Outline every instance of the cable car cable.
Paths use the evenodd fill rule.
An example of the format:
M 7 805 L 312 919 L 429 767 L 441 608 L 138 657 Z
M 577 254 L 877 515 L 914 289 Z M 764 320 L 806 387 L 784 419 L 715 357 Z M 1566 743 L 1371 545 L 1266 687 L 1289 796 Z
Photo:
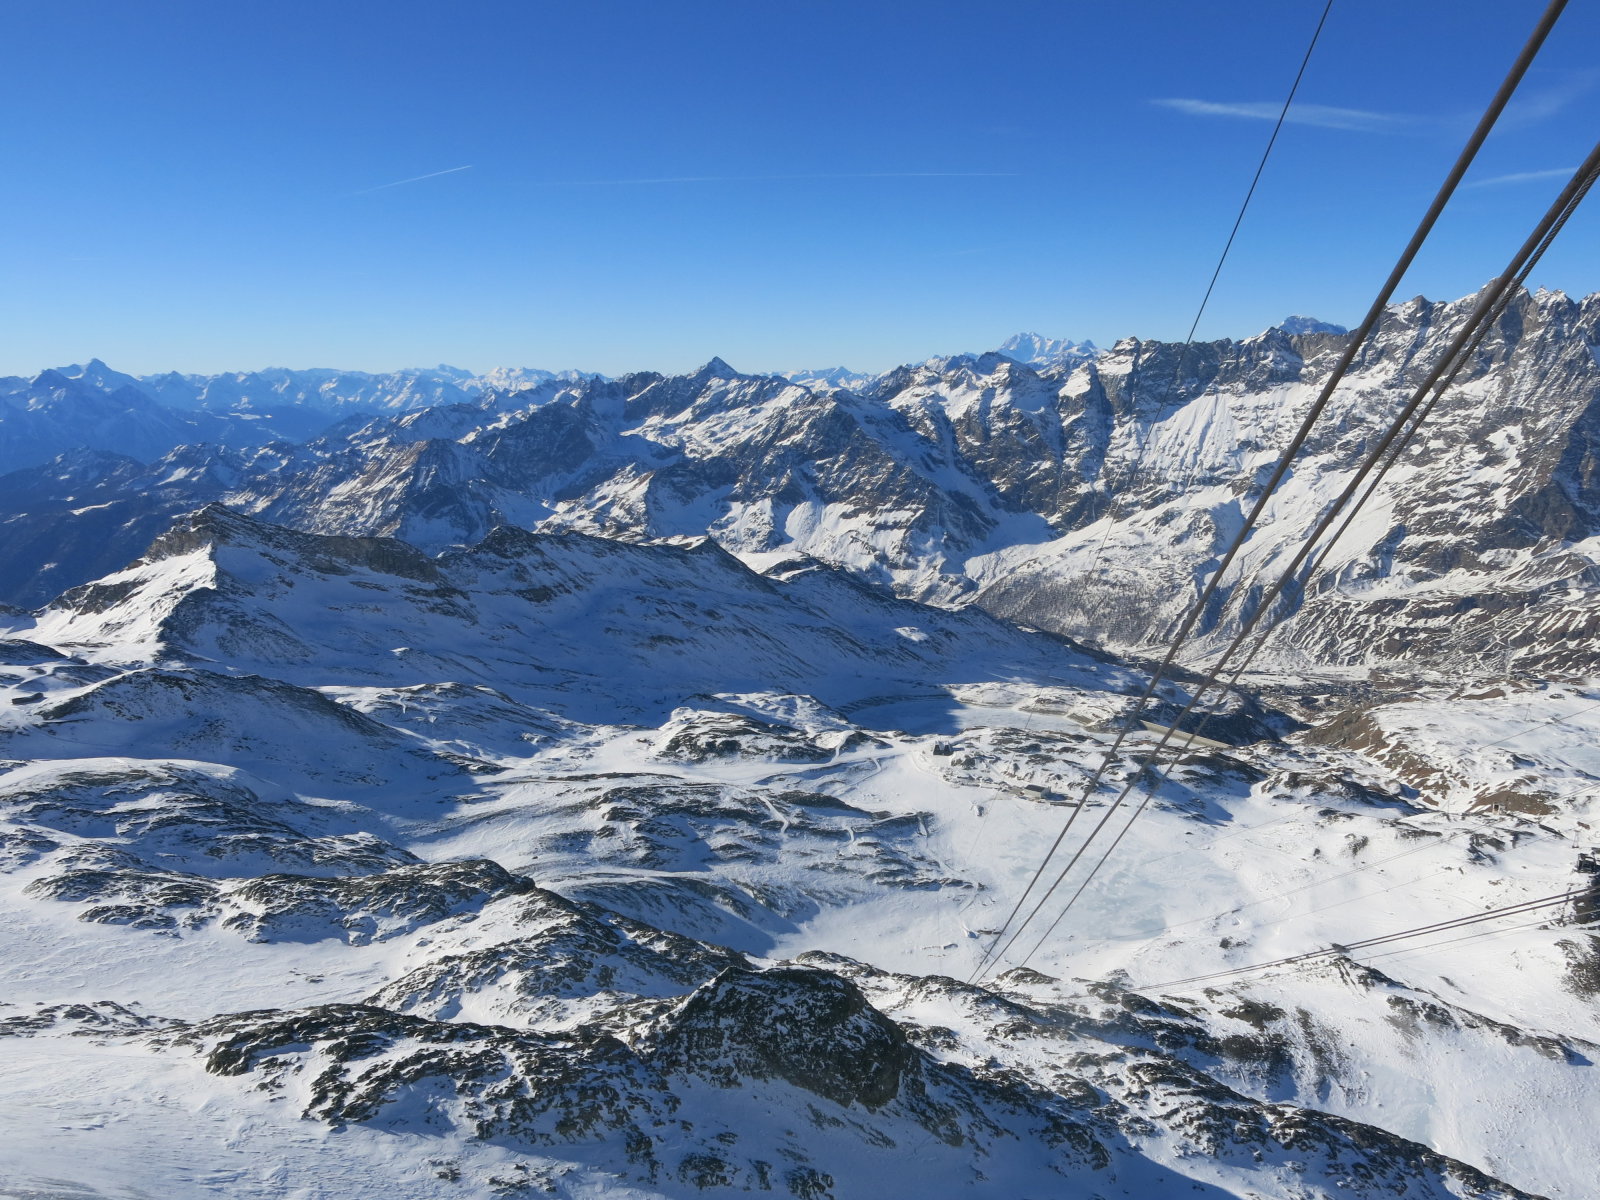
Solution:
M 1221 581 L 1331 399 L 1334 392 L 1384 312 L 1386 306 L 1520 82 L 1566 4 L 1566 0 L 1551 0 L 1488 106 L 1372 304 L 1265 484 L 1261 493 L 1172 640 L 1163 659 L 1135 703 L 1127 721 L 1085 789 L 1085 800 L 1167 675 L 1178 653 L 1218 590 Z M 991 961 L 1005 952 L 1016 938 L 1015 932 L 1002 948 L 1000 943 L 1067 834 L 1065 828 L 1052 843 L 1008 918 L 985 952 L 970 981 L 978 979 Z M 1023 922 L 1031 921 L 1039 906 Z
M 1193 712 L 1208 691 L 1217 686 L 1223 669 L 1264 617 L 1321 538 L 1390 447 L 1506 291 L 1528 258 L 1548 247 L 1547 234 L 1570 215 L 1570 209 L 1587 191 L 1591 176 L 1600 172 L 1599 142 L 1503 273 L 1481 294 L 1467 322 L 1349 482 L 1303 542 L 1302 547 L 1260 601 L 1186 705 L 1145 759 L 1145 769 L 1176 734 L 1183 719 Z M 1170 766 L 1147 791 L 1144 799 L 1047 930 L 1046 938 L 1059 924 L 1170 775 Z M 1029 924 L 1137 784 L 1140 772 L 1134 775 L 1019 929 Z M 1233 687 L 1264 641 L 1258 644 L 1233 672 L 1226 687 Z M 1198 730 L 1187 733 L 1187 741 L 1177 751 L 1182 754 L 1199 735 Z M 1043 939 L 1021 960 L 1025 964 L 1043 943 Z M 1212 715 L 1203 714 L 1201 729 Z M 1014 933 L 1006 949 L 1017 940 Z

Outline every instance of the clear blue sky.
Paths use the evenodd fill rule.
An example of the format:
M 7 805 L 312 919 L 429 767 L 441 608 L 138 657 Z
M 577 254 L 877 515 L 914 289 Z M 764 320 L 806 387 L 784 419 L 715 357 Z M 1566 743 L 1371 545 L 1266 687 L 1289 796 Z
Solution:
M 95 355 L 132 372 L 324 365 L 371 369 L 438 363 L 681 370 L 719 354 L 743 370 L 832 365 L 877 369 L 939 353 L 987 348 L 1022 328 L 1108 344 L 1119 336 L 1182 337 L 1271 124 L 1317 17 L 1321 0 L 1276 1 L 647 0 L 316 0 L 17 0 L 1 7 L 0 372 L 22 374 Z M 1540 10 L 1543 0 L 1338 0 L 1300 95 L 1304 119 L 1286 128 L 1200 336 L 1249 335 L 1295 311 L 1351 324 L 1361 313 Z M 1450 298 L 1475 290 L 1498 269 L 1563 181 L 1541 174 L 1575 166 L 1600 132 L 1600 5 L 1574 2 L 1526 85 L 1526 101 L 1495 141 L 1402 294 Z M 1577 294 L 1600 289 L 1600 214 L 1582 211 L 1533 280 Z

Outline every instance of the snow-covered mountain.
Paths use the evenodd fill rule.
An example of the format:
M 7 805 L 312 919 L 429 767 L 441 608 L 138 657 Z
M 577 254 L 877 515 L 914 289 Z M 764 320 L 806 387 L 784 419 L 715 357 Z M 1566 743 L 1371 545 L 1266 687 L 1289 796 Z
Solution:
M 1063 338 L 1047 338 L 1036 333 L 1026 332 L 1014 335 L 996 348 L 999 353 L 1034 366 L 1073 365 L 1092 360 L 1099 354 L 1099 349 L 1091 341 L 1077 342 Z
M 1583 887 L 1600 771 L 1595 692 L 1575 684 L 1391 690 L 1260 680 L 1312 728 L 1236 696 L 1209 743 L 1158 782 L 1137 758 L 1153 734 L 1125 743 L 1086 802 L 1091 821 L 1136 777 L 1156 791 L 1107 870 L 1025 964 L 1021 945 L 975 984 L 965 983 L 1143 683 L 1138 668 L 982 613 L 921 605 L 806 558 L 773 559 L 759 574 L 710 541 L 635 543 L 507 528 L 436 555 L 391 539 L 305 533 L 211 506 L 180 518 L 132 564 L 0 624 L 0 1120 L 8 1137 L 3 1192 L 29 1196 L 470 1197 L 942 1196 L 1584 1198 L 1600 1036 L 1600 940 L 1580 924 L 1600 903 L 1496 921 L 1482 938 L 1436 937 L 1193 985 L 1170 982 Z M 1180 684 L 1149 715 L 1170 720 Z
M 207 375 L 169 373 L 136 377 L 122 374 L 97 359 L 58 369 L 58 374 L 109 392 L 132 388 L 171 408 L 221 412 L 305 408 L 328 413 L 401 411 L 475 401 L 486 392 L 527 390 L 551 382 L 575 382 L 600 376 L 580 371 L 553 372 L 534 368 L 496 368 L 481 374 L 447 365 L 376 374 L 351 370 L 270 368 L 265 370 Z
M 148 462 L 184 445 L 206 443 L 238 449 L 311 438 L 352 413 L 406 412 L 448 404 L 494 404 L 493 397 L 595 377 L 584 373 L 500 368 L 479 376 L 447 366 L 382 374 L 349 371 L 273 369 L 208 376 L 173 373 L 136 377 L 114 370 L 96 358 L 88 362 L 44 371 L 32 378 L 0 377 L 0 472 L 35 467 L 60 454 L 86 450 L 123 454 Z
M 577 371 L 554 372 L 531 368 L 496 368 L 480 375 L 460 368 L 442 365 L 380 374 L 340 370 L 297 370 L 277 369 L 206 376 L 170 374 L 143 378 L 139 384 L 173 407 L 220 411 L 290 406 L 343 415 L 352 412 L 403 412 L 446 404 L 473 403 L 489 392 L 519 392 L 554 382 L 574 382 L 599 376 Z
M 792 559 L 758 575 L 710 540 L 644 546 L 577 534 L 498 529 L 478 544 L 432 557 L 396 540 L 307 534 L 262 523 L 213 505 L 182 519 L 130 567 L 63 594 L 32 617 L 25 636 L 48 643 L 92 648 L 102 662 L 220 662 L 314 687 L 332 675 L 383 687 L 446 679 L 534 689 L 542 704 L 588 720 L 663 719 L 689 695 L 774 690 L 808 695 L 831 706 L 855 704 L 882 691 L 981 682 L 1023 666 L 1064 686 L 1133 691 L 1136 674 L 1050 635 L 1023 632 L 977 609 L 953 611 L 914 604 L 810 560 Z
M 1351 530 L 1320 560 L 1320 574 L 1278 636 L 1278 655 L 1336 664 L 1414 663 L 1476 673 L 1488 657 L 1543 669 L 1593 669 L 1588 627 L 1597 511 L 1588 461 L 1600 392 L 1600 295 L 1576 302 L 1558 293 L 1539 293 L 1513 305 Z M 1234 346 L 1180 349 L 1125 343 L 1074 378 L 1085 405 L 1113 412 L 1132 395 L 1139 410 L 1105 441 L 1101 473 L 1115 493 L 1065 536 L 1031 547 L 1010 547 L 979 568 L 985 606 L 1059 630 L 1098 625 L 1109 641 L 1162 637 L 1194 594 L 1194 585 L 1316 391 L 1344 337 L 1330 332 L 1291 336 L 1277 329 Z M 1238 598 L 1262 587 L 1350 476 L 1360 455 L 1407 397 L 1467 314 L 1471 300 L 1439 305 L 1419 299 L 1392 308 L 1331 406 L 1326 420 L 1249 543 L 1209 623 L 1212 645 L 1239 620 Z
M 1600 662 L 1598 655 L 1600 298 L 1520 296 L 1360 520 L 1292 599 L 1270 649 L 1185 755 L 1153 751 L 1193 678 L 1180 670 L 1134 720 L 1145 663 L 1195 594 L 1348 335 L 1301 316 L 1249 339 L 1182 346 L 1127 339 L 1106 350 L 1019 334 L 995 353 L 942 357 L 877 375 L 746 375 L 716 358 L 688 376 L 301 372 L 134 379 L 97 362 L 0 384 L 1 526 L 0 791 L 0 1196 L 119 1200 L 139 1196 L 679 1199 L 768 1193 L 817 1200 L 926 1197 L 1588 1198 L 1600 1033 Z M 1469 301 L 1394 306 L 1206 617 L 1197 655 L 1226 636 L 1462 321 Z M 1066 879 L 1015 943 L 998 942 L 1058 837 Z
M 298 447 L 185 449 L 142 465 L 79 452 L 0 481 L 5 520 L 20 535 L 0 551 L 5 603 L 35 605 L 138 554 L 160 521 L 213 500 L 305 531 L 398 537 L 430 550 L 477 542 L 501 524 L 633 540 L 708 536 L 754 565 L 797 552 L 929 603 L 978 605 L 1031 625 L 1140 651 L 1160 644 L 1204 582 L 1214 558 L 1346 341 L 1336 327 L 1296 317 L 1253 338 L 1183 346 L 1126 339 L 1108 350 L 1034 367 L 1002 353 L 934 359 L 847 389 L 741 373 L 717 358 L 692 375 L 546 380 L 523 392 L 485 392 L 473 401 L 350 419 Z M 1343 537 L 1273 643 L 1271 660 L 1475 670 L 1485 656 L 1582 671 L 1594 664 L 1591 590 L 1600 520 L 1590 468 L 1600 381 L 1600 301 L 1540 291 L 1513 304 L 1359 521 Z M 1235 629 L 1242 599 L 1260 592 L 1461 323 L 1471 303 L 1417 300 L 1394 306 L 1334 399 L 1325 423 L 1222 588 L 1197 652 Z
M 1345 327 L 1302 315 L 1292 315 L 1275 327 L 1285 333 L 1291 335 L 1300 335 L 1320 333 L 1343 334 L 1349 332 Z
M 152 397 L 148 390 L 110 370 L 90 372 L 86 377 L 48 369 L 32 379 L 0 378 L 0 470 L 7 471 L 39 465 L 62 453 L 86 449 L 118 453 L 149 460 L 184 444 L 253 445 L 277 439 L 304 439 L 329 424 L 327 416 L 307 419 L 305 414 L 268 412 L 234 413 L 186 412 L 167 407 Z
M 838 388 L 859 389 L 873 383 L 879 376 L 855 371 L 842 366 L 827 368 L 803 369 L 778 372 L 780 377 L 812 389 L 825 388 Z

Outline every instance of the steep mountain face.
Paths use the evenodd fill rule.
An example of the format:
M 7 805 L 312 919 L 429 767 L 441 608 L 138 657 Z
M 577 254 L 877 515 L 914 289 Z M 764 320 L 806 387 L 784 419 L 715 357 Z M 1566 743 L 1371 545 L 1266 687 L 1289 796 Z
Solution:
M 1576 303 L 1558 294 L 1539 294 L 1512 307 L 1348 533 L 1315 563 L 1321 571 L 1278 636 L 1279 653 L 1323 663 L 1373 665 L 1408 661 L 1457 671 L 1509 656 L 1535 670 L 1592 669 L 1590 588 L 1595 512 L 1590 462 L 1599 382 L 1600 296 Z M 1257 497 L 1257 482 L 1315 394 L 1343 338 L 1335 334 L 1287 335 L 1278 330 L 1240 345 L 1223 358 L 1202 347 L 1184 364 L 1176 348 L 1126 345 L 1079 376 L 1087 404 L 1127 394 L 1136 370 L 1160 380 L 1194 379 L 1177 389 L 1148 386 L 1154 410 L 1130 429 L 1140 439 L 1106 451 L 1124 461 L 1121 485 L 1106 518 L 1050 544 L 997 554 L 982 598 L 987 607 L 1058 629 L 1100 624 L 1111 641 L 1160 636 L 1173 625 L 1242 513 Z M 1281 563 L 1350 477 L 1360 457 L 1422 378 L 1465 316 L 1471 300 L 1443 305 L 1417 300 L 1392 309 L 1308 444 L 1306 457 L 1278 494 L 1207 621 L 1212 645 L 1235 629 L 1243 596 L 1275 579 Z
M 229 494 L 247 474 L 285 469 L 298 451 L 290 444 L 274 444 L 253 452 L 230 452 L 202 446 L 182 446 L 145 464 L 123 454 L 81 449 L 66 453 L 45 464 L 0 476 L 0 510 L 6 513 L 6 540 L 0 547 L 0 602 L 33 609 L 66 589 L 121 568 L 169 527 L 177 514 L 189 512 Z
M 1003 616 L 1121 648 L 1158 647 L 1195 596 L 1346 341 L 1339 328 L 1296 317 L 1256 338 L 1183 346 L 1127 340 L 1102 353 L 1020 337 L 1007 346 L 1045 363 L 1032 366 L 1002 354 L 940 359 L 886 373 L 851 390 L 736 372 L 718 359 L 691 376 L 541 381 L 534 389 L 345 423 L 295 450 L 183 451 L 184 462 L 147 468 L 77 456 L 0 485 L 9 513 L 28 536 L 4 550 L 9 603 L 29 605 L 139 552 L 156 521 L 212 499 L 311 532 L 395 536 L 431 550 L 479 541 L 499 525 L 636 540 L 705 535 L 757 566 L 799 552 L 925 602 L 980 605 Z M 1268 661 L 1475 670 L 1486 658 L 1566 671 L 1592 664 L 1598 507 L 1594 471 L 1600 301 L 1539 292 L 1514 303 L 1359 519 L 1291 594 Z M 1203 620 L 1200 654 L 1236 630 L 1243 604 L 1266 587 L 1463 321 L 1471 299 L 1446 304 L 1415 300 L 1391 309 Z
M 577 533 L 499 529 L 476 545 L 431 554 L 394 539 L 304 533 L 211 506 L 180 519 L 131 565 L 0 622 L 0 1106 L 8 1118 L 6 1190 L 25 1196 L 360 1196 L 670 1200 L 761 1193 L 815 1200 L 939 1195 L 1479 1200 L 1586 1197 L 1600 1035 L 1600 947 L 1582 905 L 1498 922 L 1482 937 L 1332 952 L 1310 963 L 1191 983 L 1189 978 L 1582 887 L 1600 775 L 1595 694 L 1578 685 L 1380 694 L 1305 733 L 1235 700 L 1228 734 L 1155 776 L 1133 734 L 1089 790 L 1071 847 L 1126 783 L 1148 788 L 1151 802 L 1081 903 L 1029 953 L 1033 934 L 970 984 L 982 954 L 1103 757 L 1143 678 L 1135 668 L 981 612 L 924 606 L 807 559 L 789 558 L 759 575 L 713 542 L 628 544 Z M 1169 720 L 1183 692 L 1167 688 L 1152 716 Z

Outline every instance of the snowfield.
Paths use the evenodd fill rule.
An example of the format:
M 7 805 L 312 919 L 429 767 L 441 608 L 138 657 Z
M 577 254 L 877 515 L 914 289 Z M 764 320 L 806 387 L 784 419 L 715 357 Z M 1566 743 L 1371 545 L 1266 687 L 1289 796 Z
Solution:
M 0 647 L 0 1129 L 7 1197 L 689 1197 L 766 1193 L 804 1197 L 1589 1197 L 1594 1191 L 1593 1113 L 1600 1110 L 1600 946 L 1587 900 L 1284 967 L 1177 982 L 1588 887 L 1600 790 L 1600 688 L 1511 677 L 1490 686 L 1414 676 L 1393 690 L 1340 672 L 1263 674 L 1161 781 L 1141 760 L 1155 734 L 1128 740 L 1067 835 L 1068 855 L 1134 774 L 1155 793 L 1103 869 L 1046 937 L 1087 860 L 1002 959 L 967 982 L 1069 815 L 1144 679 L 1137 667 L 978 613 L 925 607 L 817 565 L 785 559 L 760 575 L 710 544 L 627 545 L 574 534 L 503 534 L 434 557 L 397 542 L 299 533 L 212 507 L 180 521 L 136 563 L 13 622 Z M 1182 704 L 1176 686 L 1160 695 L 1155 720 Z

